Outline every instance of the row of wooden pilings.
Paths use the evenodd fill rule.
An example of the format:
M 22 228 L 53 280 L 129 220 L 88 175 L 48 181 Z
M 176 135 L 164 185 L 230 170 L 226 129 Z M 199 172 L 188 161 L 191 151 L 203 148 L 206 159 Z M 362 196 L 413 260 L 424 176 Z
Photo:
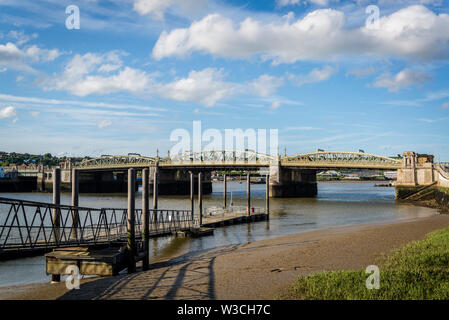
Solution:
M 128 192 L 127 225 L 128 272 L 132 273 L 136 271 L 136 264 L 135 257 L 137 252 L 135 232 L 135 202 L 136 170 L 132 168 L 128 170 Z M 145 254 L 142 261 L 142 270 L 148 270 L 149 268 L 149 203 L 149 167 L 142 169 L 142 220 L 143 228 L 142 232 L 143 250 Z M 53 172 L 53 204 L 60 205 L 61 185 L 61 168 L 55 168 Z M 72 206 L 79 207 L 79 171 L 76 169 L 72 169 Z M 201 227 L 202 223 L 203 204 L 202 201 L 202 172 L 198 173 L 198 227 Z M 158 173 L 155 169 L 153 180 L 153 209 L 158 210 Z M 192 222 L 194 222 L 194 173 L 190 171 L 190 207 Z M 250 172 L 247 175 L 247 214 L 251 216 L 251 193 Z M 55 234 L 59 233 L 58 227 L 60 223 L 59 210 L 54 209 L 52 216 L 53 226 L 55 229 Z M 266 177 L 266 193 L 265 212 L 269 219 L 269 174 Z M 223 208 L 227 209 L 227 175 L 224 173 L 223 180 L 224 186 L 223 199 Z M 73 225 L 78 225 L 78 218 L 75 214 L 72 218 Z M 60 281 L 60 275 L 52 275 L 52 281 Z M 154 219 L 157 219 L 157 214 L 153 214 Z

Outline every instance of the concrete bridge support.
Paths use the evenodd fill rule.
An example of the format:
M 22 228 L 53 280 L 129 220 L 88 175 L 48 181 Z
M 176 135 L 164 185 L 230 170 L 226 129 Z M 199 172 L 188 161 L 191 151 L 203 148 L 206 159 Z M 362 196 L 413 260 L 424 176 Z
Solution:
M 301 169 L 282 167 L 278 158 L 278 160 L 273 161 L 270 165 L 269 197 L 276 198 L 313 197 L 317 195 L 317 191 L 316 170 L 306 169 Z
M 190 176 L 190 172 L 186 169 L 165 169 L 157 167 L 150 167 L 150 192 L 153 194 L 154 172 L 157 168 L 158 174 L 158 195 L 189 195 L 191 187 Z M 202 195 L 212 193 L 211 173 L 206 171 L 196 171 L 198 172 L 202 172 Z M 194 169 L 189 171 L 193 171 L 194 183 L 193 181 L 195 193 L 197 195 L 198 187 L 198 176 Z

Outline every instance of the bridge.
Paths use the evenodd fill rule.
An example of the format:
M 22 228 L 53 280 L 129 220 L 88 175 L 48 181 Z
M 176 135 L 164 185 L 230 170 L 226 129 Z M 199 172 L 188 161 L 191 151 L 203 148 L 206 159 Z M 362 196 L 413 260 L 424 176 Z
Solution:
M 445 177 L 441 172 L 447 172 L 447 164 L 433 164 L 433 156 L 419 154 L 412 152 L 405 152 L 403 157 L 390 157 L 362 152 L 328 151 L 321 150 L 293 155 L 269 155 L 246 150 L 242 151 L 234 150 L 209 150 L 207 151 L 190 151 L 163 157 L 148 157 L 135 154 L 117 156 L 107 155 L 92 159 L 86 159 L 77 163 L 67 163 L 61 168 L 62 178 L 61 184 L 62 190 L 70 191 L 72 187 L 73 177 L 75 173 L 79 176 L 79 184 L 80 192 L 95 193 L 126 192 L 127 188 L 127 177 L 126 170 L 132 168 L 139 171 L 149 167 L 150 173 L 150 192 L 155 192 L 162 195 L 188 195 L 191 189 L 191 182 L 194 190 L 198 190 L 198 174 L 202 172 L 202 191 L 204 195 L 212 192 L 211 172 L 239 170 L 251 172 L 262 170 L 270 176 L 269 197 L 304 197 L 315 196 L 317 192 L 316 172 L 324 170 L 398 170 L 398 184 L 407 185 L 426 185 L 437 180 L 444 181 Z M 48 191 L 52 188 L 52 169 L 42 168 L 37 171 L 37 190 Z
M 248 151 L 221 150 L 217 151 L 191 151 L 163 158 L 153 157 L 146 157 L 138 155 L 116 156 L 104 156 L 97 158 L 84 160 L 80 163 L 76 164 L 75 168 L 84 171 L 92 171 L 117 169 L 140 168 L 156 166 L 163 168 L 185 168 L 240 169 L 268 167 L 274 162 L 279 162 L 281 166 L 312 168 L 320 170 L 333 169 L 357 169 L 380 170 L 395 170 L 401 168 L 402 160 L 373 154 L 358 152 L 324 151 L 305 153 L 289 156 L 274 156 Z
M 265 168 L 269 169 L 270 178 L 270 197 L 286 197 L 313 196 L 317 194 L 316 177 L 316 172 L 322 170 L 337 169 L 388 170 L 396 170 L 400 168 L 403 160 L 361 152 L 321 151 L 286 156 L 270 155 L 250 151 L 224 150 L 209 150 L 207 151 L 190 151 L 162 158 L 156 157 L 146 157 L 138 155 L 116 156 L 104 156 L 93 159 L 87 159 L 75 164 L 74 168 L 87 177 L 91 172 L 100 175 L 104 171 L 103 176 L 96 179 L 98 181 L 106 179 L 107 172 L 125 170 L 131 168 L 138 169 L 150 167 L 150 184 L 153 185 L 154 175 L 157 171 L 159 185 L 158 190 L 160 194 L 188 194 L 189 187 L 190 173 L 197 174 L 202 171 L 204 177 L 203 190 L 205 194 L 212 192 L 212 184 L 210 180 L 210 172 L 216 170 L 224 171 L 237 170 L 253 171 Z M 111 175 L 108 180 L 112 181 Z
M 66 162 L 61 168 L 62 172 L 61 186 L 63 191 L 71 191 L 74 170 L 79 173 L 80 192 L 89 193 L 114 193 L 127 192 L 126 171 L 131 168 L 138 170 L 150 168 L 150 189 L 154 191 L 154 182 L 157 175 L 158 193 L 163 195 L 178 194 L 190 194 L 190 173 L 194 174 L 194 186 L 198 185 L 197 173 L 202 172 L 203 181 L 202 192 L 207 194 L 212 192 L 211 171 L 230 171 L 234 170 L 253 171 L 264 169 L 270 173 L 270 197 L 286 197 L 313 196 L 317 193 L 316 180 L 316 172 L 324 170 L 348 170 L 352 169 L 369 170 L 398 170 L 402 165 L 402 159 L 388 157 L 361 152 L 321 151 L 282 156 L 278 155 L 269 155 L 246 150 L 242 151 L 234 150 L 209 150 L 205 151 L 191 151 L 170 155 L 166 157 L 150 157 L 134 154 L 113 156 L 107 155 L 92 159 L 86 159 L 77 163 Z M 53 181 L 53 168 L 36 167 L 32 169 L 11 169 L 17 171 L 17 176 L 24 180 L 24 174 L 29 179 L 35 177 L 35 189 L 39 191 L 51 191 Z M 33 182 L 28 181 L 28 188 L 34 188 Z

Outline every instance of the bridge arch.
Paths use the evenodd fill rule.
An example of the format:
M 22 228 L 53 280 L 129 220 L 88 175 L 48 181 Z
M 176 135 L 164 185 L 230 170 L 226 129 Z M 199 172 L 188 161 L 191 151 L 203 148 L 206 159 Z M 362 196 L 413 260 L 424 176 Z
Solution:
M 236 163 L 257 163 L 267 165 L 275 158 L 273 156 L 246 150 L 241 151 L 237 150 L 205 150 L 201 151 L 188 151 L 183 153 L 172 155 L 168 158 L 161 159 L 161 164 L 178 164 L 186 163 L 184 164 L 193 163 L 208 163 L 212 164 L 217 163 L 227 163 L 231 164 Z
M 129 155 L 121 155 L 117 156 L 105 155 L 97 158 L 89 159 L 84 159 L 79 163 L 75 165 L 75 168 L 80 170 L 87 169 L 95 170 L 96 169 L 113 169 L 118 168 L 141 167 L 146 167 L 155 164 L 157 159 L 152 157 L 147 157 L 135 154 L 131 154 Z
M 304 153 L 290 156 L 286 156 L 281 159 L 281 164 L 285 166 L 298 166 L 324 168 L 354 168 L 361 169 L 365 168 L 370 169 L 399 169 L 402 164 L 402 160 L 369 153 L 357 152 L 329 151 L 318 151 L 314 152 Z

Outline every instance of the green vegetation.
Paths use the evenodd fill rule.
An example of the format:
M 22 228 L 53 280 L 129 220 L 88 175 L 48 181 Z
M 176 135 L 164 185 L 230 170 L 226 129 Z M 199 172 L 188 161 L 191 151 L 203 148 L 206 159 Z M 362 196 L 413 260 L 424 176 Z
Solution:
M 18 165 L 27 164 L 38 164 L 46 166 L 54 166 L 68 159 L 65 157 L 60 157 L 54 156 L 50 153 L 46 153 L 42 155 L 34 155 L 26 153 L 20 154 L 22 153 L 17 153 L 13 152 L 9 153 L 4 152 L 0 152 L 0 166 Z M 72 158 L 72 161 L 77 161 L 81 160 L 81 158 Z
M 437 189 L 442 192 L 449 195 L 449 188 L 439 187 Z
M 368 275 L 365 270 L 349 271 L 336 271 L 319 273 L 304 277 L 300 277 L 294 284 L 287 298 L 300 299 L 350 300 L 355 299 L 384 299 L 391 300 L 398 299 L 402 300 L 411 299 L 449 299 L 449 228 L 429 233 L 425 240 L 413 242 L 396 251 L 386 259 L 385 263 L 379 266 L 380 272 L 380 289 L 368 290 L 365 285 Z

